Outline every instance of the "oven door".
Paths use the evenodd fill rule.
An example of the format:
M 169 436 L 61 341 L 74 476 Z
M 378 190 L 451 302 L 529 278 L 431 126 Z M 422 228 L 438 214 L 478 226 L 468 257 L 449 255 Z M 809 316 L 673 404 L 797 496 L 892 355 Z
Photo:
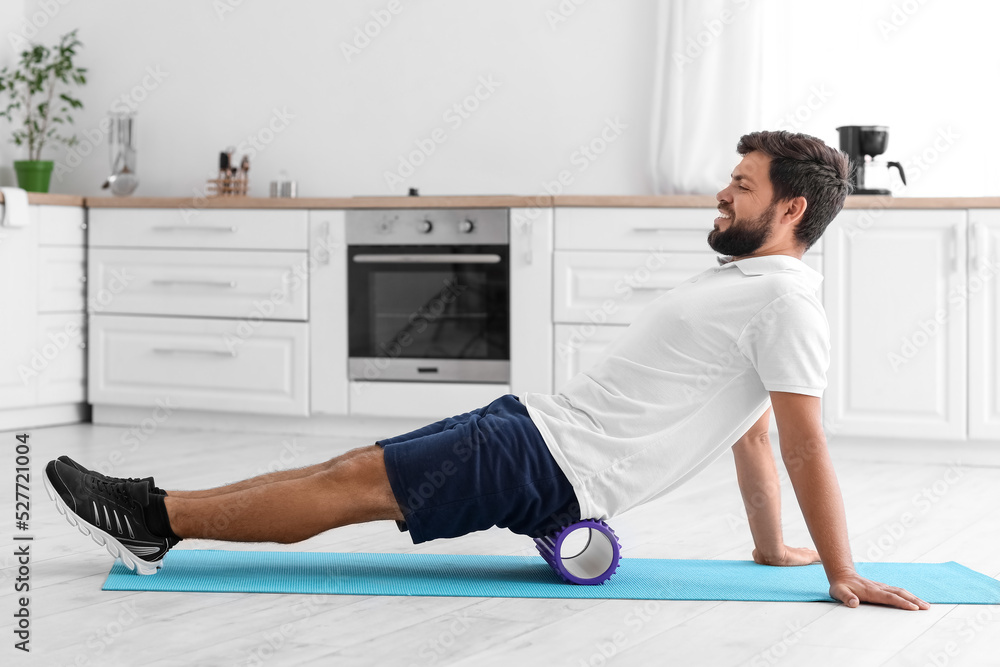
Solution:
M 419 381 L 509 383 L 509 254 L 507 245 L 445 246 L 414 246 L 356 245 L 348 247 L 349 364 L 351 380 Z

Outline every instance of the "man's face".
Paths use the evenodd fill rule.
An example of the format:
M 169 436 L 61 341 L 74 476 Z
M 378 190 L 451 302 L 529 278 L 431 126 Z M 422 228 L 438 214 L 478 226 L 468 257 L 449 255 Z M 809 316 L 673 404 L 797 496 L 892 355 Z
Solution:
M 770 157 L 755 151 L 745 155 L 733 171 L 731 183 L 717 194 L 718 208 L 721 215 L 714 220 L 714 227 L 707 239 L 711 248 L 721 254 L 739 257 L 752 254 L 760 249 L 769 239 L 773 230 L 776 204 L 771 201 L 773 193 L 769 176 Z

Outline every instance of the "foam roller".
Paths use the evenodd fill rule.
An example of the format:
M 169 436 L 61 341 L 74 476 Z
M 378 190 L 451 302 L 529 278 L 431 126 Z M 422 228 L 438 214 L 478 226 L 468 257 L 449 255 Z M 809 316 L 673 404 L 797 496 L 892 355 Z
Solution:
M 564 580 L 570 583 L 581 585 L 593 585 L 602 584 L 609 579 L 616 570 L 620 560 L 620 544 L 614 532 L 604 521 L 587 519 L 567 526 L 547 536 L 534 539 L 537 550 L 554 571 Z

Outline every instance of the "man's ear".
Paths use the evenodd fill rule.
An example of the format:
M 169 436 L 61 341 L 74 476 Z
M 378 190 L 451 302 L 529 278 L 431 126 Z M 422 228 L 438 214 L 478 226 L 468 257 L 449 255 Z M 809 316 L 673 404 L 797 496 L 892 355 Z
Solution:
M 805 213 L 807 208 L 807 200 L 802 196 L 784 200 L 778 205 L 781 212 L 779 223 L 785 224 L 796 225 L 801 220 Z

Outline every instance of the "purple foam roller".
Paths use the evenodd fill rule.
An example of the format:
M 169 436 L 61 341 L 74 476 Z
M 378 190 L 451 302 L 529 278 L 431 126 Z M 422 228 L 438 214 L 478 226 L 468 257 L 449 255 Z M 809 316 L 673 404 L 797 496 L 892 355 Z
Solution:
M 567 526 L 547 536 L 540 538 L 534 538 L 537 550 L 554 571 L 567 582 L 582 585 L 593 585 L 602 584 L 609 579 L 616 570 L 620 560 L 620 544 L 614 532 L 604 521 L 587 519 Z

